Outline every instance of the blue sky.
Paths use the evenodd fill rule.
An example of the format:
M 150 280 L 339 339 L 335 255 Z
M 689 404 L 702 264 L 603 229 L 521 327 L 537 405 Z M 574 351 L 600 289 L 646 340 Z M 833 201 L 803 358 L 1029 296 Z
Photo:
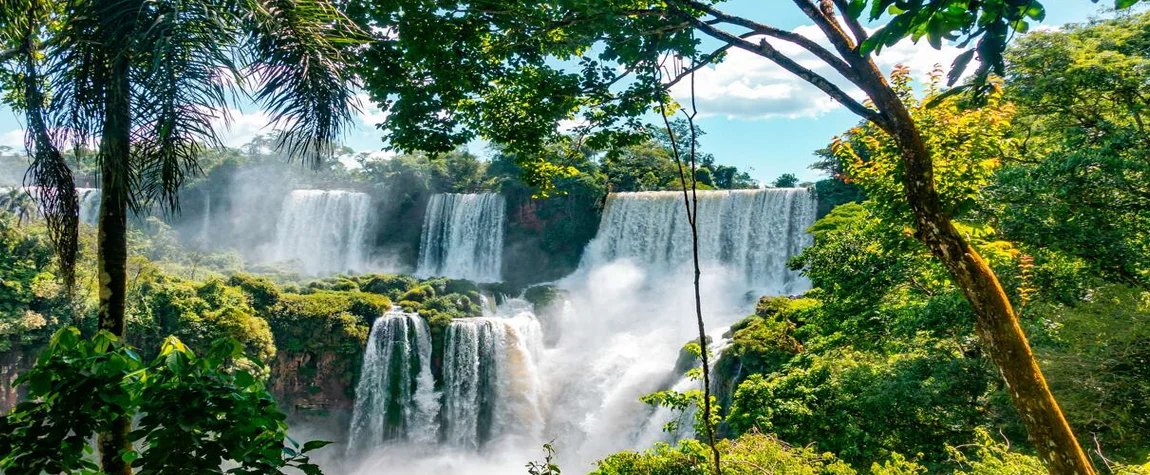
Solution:
M 832 137 L 857 123 L 858 118 L 841 107 L 835 107 L 818 91 L 785 73 L 763 59 L 745 52 L 733 51 L 725 61 L 716 67 L 700 71 L 696 77 L 696 94 L 700 117 L 697 122 L 707 134 L 701 141 L 704 150 L 714 154 L 718 162 L 749 170 L 755 178 L 767 182 L 783 173 L 794 173 L 804 180 L 817 180 L 821 175 L 807 167 L 814 160 L 813 151 L 825 146 Z M 941 52 L 924 45 L 912 45 L 908 43 L 887 49 L 877 59 L 884 68 L 899 64 L 908 64 L 917 76 L 925 75 L 936 62 L 948 66 L 957 50 L 945 46 Z M 382 146 L 381 135 L 372 125 L 382 119 L 377 109 L 368 106 L 357 119 L 356 127 L 346 135 L 345 144 L 358 151 L 379 151 Z M 1051 27 L 1085 20 L 1099 11 L 1099 6 L 1087 0 L 1052 0 L 1045 2 L 1049 15 L 1043 25 Z M 252 109 L 232 111 L 233 121 L 231 128 L 221 133 L 226 143 L 237 146 L 266 129 L 267 117 L 260 110 Z M 816 37 L 816 33 L 807 18 L 795 8 L 777 8 L 770 13 L 769 23 Z M 11 110 L 0 106 L 0 144 L 20 149 L 22 145 L 21 120 Z M 724 7 L 729 12 L 762 20 L 762 0 L 733 0 Z M 681 100 L 688 97 L 688 86 L 686 80 L 671 92 Z M 483 148 L 477 142 L 472 148 Z

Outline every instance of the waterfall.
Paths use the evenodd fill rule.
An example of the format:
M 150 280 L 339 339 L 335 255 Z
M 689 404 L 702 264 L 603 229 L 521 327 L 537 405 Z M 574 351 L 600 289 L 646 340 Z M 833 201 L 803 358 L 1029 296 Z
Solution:
M 210 234 L 211 206 L 211 194 L 206 188 L 201 190 L 203 199 L 203 213 L 201 218 L 201 222 L 199 234 L 199 240 L 205 245 L 209 242 Z
M 92 225 L 97 225 L 98 221 L 101 198 L 101 193 L 99 188 L 90 188 L 78 187 L 76 189 L 79 205 L 78 214 L 80 222 Z M 23 187 L 26 198 L 35 199 L 40 188 L 35 186 Z M 20 201 L 23 197 L 14 197 L 17 198 L 7 205 L 10 212 L 20 212 L 19 208 L 21 208 Z M 34 218 L 39 219 L 41 216 L 38 207 L 32 213 Z M 11 193 L 14 189 L 0 188 L 0 193 Z
M 79 218 L 81 222 L 93 225 L 98 223 L 99 214 L 101 199 L 101 193 L 100 189 L 94 188 L 77 188 L 77 193 L 79 197 Z
M 697 338 L 690 266 L 691 239 L 680 192 L 619 193 L 610 196 L 596 238 L 589 243 L 577 273 L 553 284 L 563 289 L 566 300 L 553 308 L 544 327 L 524 302 L 512 298 L 476 318 L 456 318 L 442 332 L 442 369 L 437 387 L 441 390 L 438 442 L 430 452 L 413 452 L 411 446 L 396 445 L 363 462 L 359 474 L 404 473 L 423 475 L 450 473 L 510 473 L 521 469 L 524 453 L 551 439 L 561 448 L 563 468 L 577 474 L 593 470 L 595 461 L 620 450 L 647 449 L 656 441 L 672 441 L 691 436 L 691 413 L 675 434 L 663 434 L 661 426 L 675 414 L 665 408 L 652 408 L 640 401 L 641 396 L 665 389 L 684 391 L 699 389 L 700 382 L 685 377 L 676 364 L 684 344 Z M 700 284 L 705 318 L 715 355 L 724 349 L 723 331 L 754 311 L 755 297 L 802 292 L 810 283 L 786 267 L 787 260 L 813 241 L 805 231 L 814 222 L 815 204 L 812 192 L 803 188 L 699 192 L 700 256 L 704 267 Z M 423 230 L 420 275 L 474 276 L 482 257 L 497 256 L 499 247 L 479 242 L 497 236 L 502 227 L 502 200 L 494 195 L 436 195 L 429 206 Z M 488 264 L 494 273 L 499 262 L 496 258 Z
M 813 192 L 803 188 L 770 189 L 698 192 L 698 230 L 700 259 L 704 265 L 721 265 L 751 288 L 771 294 L 790 294 L 804 291 L 810 285 L 800 274 L 787 268 L 787 260 L 812 243 L 812 237 L 804 231 L 815 221 L 816 209 Z M 621 259 L 629 259 L 654 272 L 669 272 L 678 270 L 691 261 L 691 239 L 681 191 L 618 193 L 610 195 L 598 233 L 585 250 L 583 267 L 588 268 Z
M 428 325 L 418 314 L 392 311 L 378 318 L 373 324 L 364 356 L 349 433 L 348 455 L 362 453 L 380 446 L 386 441 L 403 440 L 427 444 L 436 443 L 438 431 L 437 415 L 439 408 L 439 397 L 435 390 L 431 367 L 432 347 Z
M 503 196 L 493 193 L 478 194 L 435 194 L 429 201 L 423 226 L 418 265 L 416 275 L 424 277 L 433 276 L 442 276 L 486 282 L 500 281 L 505 213 L 505 202 Z
M 443 369 L 444 405 L 443 409 L 444 437 L 449 445 L 467 449 L 477 449 L 496 439 L 513 436 L 526 437 L 532 441 L 537 440 L 543 419 L 540 405 L 541 385 L 536 363 L 541 353 L 542 333 L 538 322 L 528 310 L 511 317 L 483 317 L 454 320 L 446 330 Z
M 276 227 L 276 237 L 271 254 L 275 261 L 300 261 L 305 272 L 312 274 L 363 269 L 365 265 L 366 232 L 371 209 L 369 195 L 347 191 L 303 190 L 294 190 L 285 198 Z

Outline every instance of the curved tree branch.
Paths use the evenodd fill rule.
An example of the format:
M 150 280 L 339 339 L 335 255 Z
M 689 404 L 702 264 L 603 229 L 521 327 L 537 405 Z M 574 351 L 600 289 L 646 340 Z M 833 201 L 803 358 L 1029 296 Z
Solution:
M 876 111 L 865 106 L 851 97 L 842 89 L 824 77 L 784 55 L 764 40 L 756 44 L 717 28 L 697 19 L 691 19 L 697 29 L 711 37 L 768 59 L 795 75 L 813 85 L 821 90 L 833 99 L 846 107 L 852 112 L 884 128 L 888 121 Z
M 848 63 L 831 51 L 814 41 L 800 34 L 756 22 L 749 19 L 728 14 L 694 0 L 672 0 L 673 2 L 683 4 L 691 8 L 703 11 L 712 16 L 720 23 L 726 23 L 746 28 L 753 32 L 788 42 L 803 48 L 817 57 L 853 83 L 858 80 L 856 72 L 852 70 Z M 691 13 L 678 10 L 686 17 Z M 705 22 L 712 26 L 715 22 Z

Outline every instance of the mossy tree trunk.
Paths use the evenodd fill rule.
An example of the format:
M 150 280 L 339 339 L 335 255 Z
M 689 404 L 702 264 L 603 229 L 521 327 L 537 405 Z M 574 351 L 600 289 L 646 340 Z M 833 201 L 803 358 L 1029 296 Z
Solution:
M 128 51 L 111 51 L 109 82 L 104 107 L 104 123 L 99 152 L 101 161 L 101 202 L 98 225 L 98 252 L 99 298 L 98 325 L 101 330 L 106 330 L 121 338 L 125 337 L 125 314 L 127 271 L 127 219 L 130 179 L 131 91 L 129 79 L 130 69 Z M 131 418 L 122 414 L 114 423 L 111 431 L 98 435 L 98 445 L 100 450 L 102 471 L 111 475 L 131 475 L 131 465 L 123 460 L 122 454 L 133 449 L 128 434 L 131 429 Z
M 995 274 L 988 264 L 954 227 L 950 218 L 943 211 L 934 184 L 932 162 L 924 141 L 901 101 L 897 106 L 889 104 L 884 108 L 891 112 L 894 125 L 891 131 L 902 152 L 904 168 L 904 186 L 907 200 L 915 215 L 917 238 L 944 264 L 970 304 L 976 316 L 976 332 L 982 346 L 1000 371 L 1031 440 L 1050 472 L 1055 475 L 1094 475 L 1094 469 L 1080 446 L 1044 378 L 1010 301 Z

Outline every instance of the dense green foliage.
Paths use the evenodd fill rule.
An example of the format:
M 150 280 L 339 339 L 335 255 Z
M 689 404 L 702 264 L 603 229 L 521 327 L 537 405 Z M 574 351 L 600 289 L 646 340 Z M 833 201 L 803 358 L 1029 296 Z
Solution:
M 6 351 L 15 346 L 35 346 L 43 342 L 62 325 L 73 324 L 73 315 L 91 311 L 92 302 L 80 298 L 71 299 L 55 274 L 53 249 L 46 232 L 43 228 L 28 229 L 20 225 L 15 215 L 0 211 L 0 351 Z M 79 280 L 89 282 L 90 275 L 81 274 Z
M 1144 288 L 1150 287 L 1150 145 L 1145 123 L 1150 119 L 1150 100 L 1145 93 L 1150 77 L 1150 12 L 1106 22 L 1076 26 L 1057 32 L 1039 32 L 1025 37 L 1006 55 L 1011 67 L 1006 86 L 1007 98 L 1018 105 L 1018 123 L 1015 146 L 1009 149 L 1003 171 L 991 190 L 996 199 L 997 227 L 1006 235 L 1033 248 L 1054 251 L 1082 259 L 1092 273 Z
M 90 339 L 81 338 L 79 330 L 71 327 L 58 331 L 34 368 L 20 378 L 29 387 L 29 402 L 21 403 L 0 422 L 0 445 L 7 447 L 0 461 L 0 468 L 11 474 L 68 473 L 98 473 L 96 464 L 90 457 L 89 437 L 113 429 L 116 418 L 141 416 L 128 437 L 148 450 L 122 452 L 116 455 L 144 473 L 225 473 L 225 462 L 240 467 L 226 473 L 271 474 L 289 467 L 310 474 L 321 473 L 305 453 L 328 444 L 324 442 L 309 442 L 300 447 L 288 438 L 284 417 L 258 377 L 242 370 L 227 370 L 233 361 L 245 359 L 242 345 L 234 340 L 219 340 L 199 357 L 175 337 L 168 337 L 153 360 L 146 362 L 134 351 L 110 333 L 100 331 Z

